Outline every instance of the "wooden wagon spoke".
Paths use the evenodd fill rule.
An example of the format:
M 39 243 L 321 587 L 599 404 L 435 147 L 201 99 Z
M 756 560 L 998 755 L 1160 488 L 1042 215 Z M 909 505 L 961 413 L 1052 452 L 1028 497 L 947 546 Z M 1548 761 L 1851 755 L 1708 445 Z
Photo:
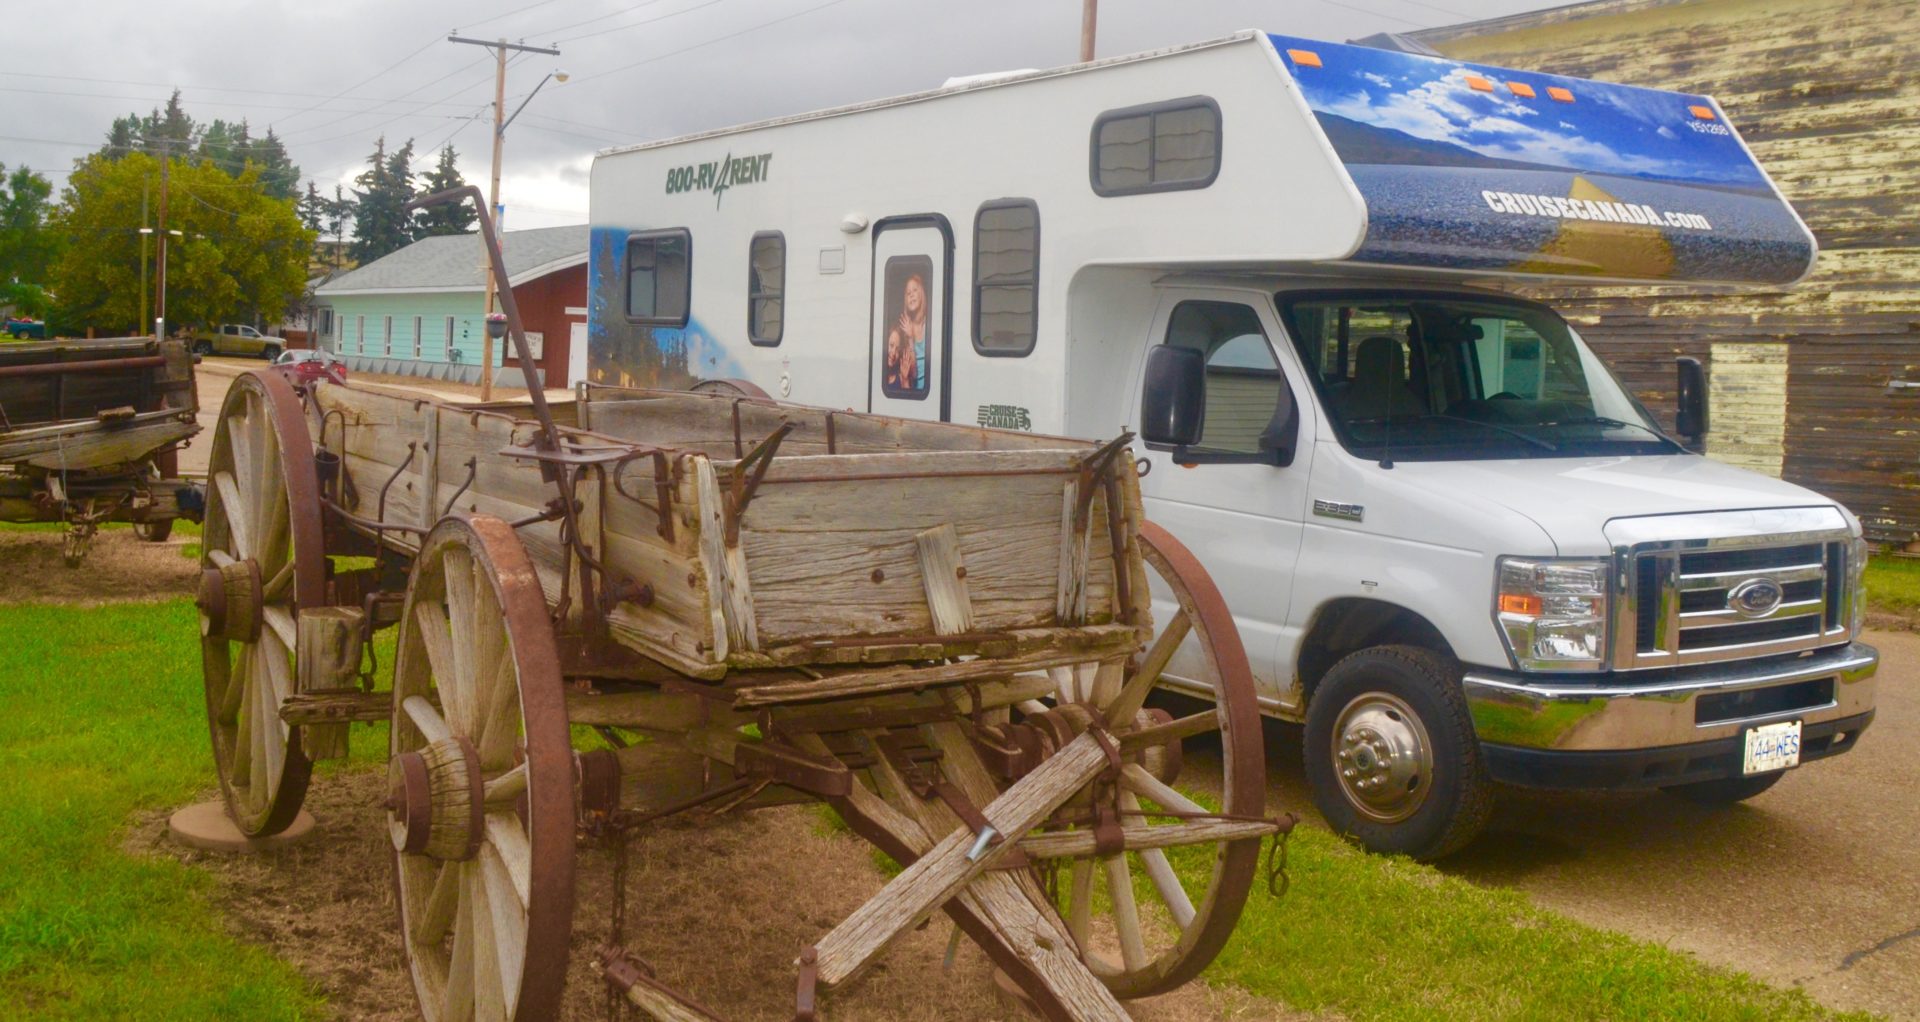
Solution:
M 284 767 L 286 750 L 284 744 L 285 730 L 278 716 L 279 700 L 276 696 L 275 667 L 276 662 L 283 677 L 287 670 L 285 659 L 270 653 L 264 644 L 254 644 L 250 648 L 257 661 L 254 670 L 252 688 L 257 692 L 253 703 L 256 715 L 255 728 L 258 743 L 263 750 L 267 784 L 277 783 Z
M 265 570 L 275 570 L 286 558 L 291 538 L 289 528 L 289 511 L 277 446 L 263 441 L 256 455 L 255 474 L 249 495 L 253 502 L 252 534 L 260 545 L 254 554 Z
M 256 550 L 253 544 L 249 506 L 241 494 L 238 484 L 232 472 L 220 471 L 213 474 L 213 481 L 221 502 L 232 544 L 237 555 L 242 558 L 253 556 Z
M 430 743 L 450 737 L 452 733 L 438 712 L 428 700 L 419 695 L 406 696 L 401 703 L 407 716 L 419 731 L 426 742 Z
M 455 664 L 454 639 L 446 610 L 433 600 L 420 600 L 413 608 L 417 631 L 425 651 L 445 715 L 445 723 L 454 732 L 468 737 L 472 733 L 471 694 L 467 686 L 459 681 Z
M 217 567 L 225 567 L 238 562 L 233 555 L 222 549 L 214 548 L 208 548 L 205 552 L 209 560 Z
M 451 675 L 442 672 L 436 662 L 436 678 L 442 690 L 452 687 L 462 689 L 457 711 L 449 704 L 449 721 L 459 733 L 477 738 L 479 722 L 473 712 L 475 701 L 472 694 L 478 681 L 474 667 L 475 629 L 479 622 L 474 590 L 473 559 L 465 550 L 455 547 L 445 551 L 443 565 L 447 603 L 445 617 L 450 637 Z
M 470 948 L 472 956 L 473 1022 L 503 1022 L 507 1012 L 504 975 L 500 958 L 502 947 L 497 930 L 498 918 L 484 873 L 483 863 L 478 860 L 464 862 L 466 911 L 470 914 L 473 936 Z
M 268 797 L 270 779 L 278 773 L 273 760 L 273 747 L 269 741 L 262 708 L 264 693 L 259 674 L 261 668 L 257 661 L 257 646 L 247 646 L 247 654 L 256 660 L 250 670 L 250 678 L 245 697 L 250 760 L 248 795 L 250 804 L 256 806 Z
M 531 847 L 515 812 L 488 812 L 485 825 L 486 841 L 482 851 L 498 862 L 504 878 L 522 910 L 528 905 L 530 897 L 531 871 Z
M 429 891 L 414 921 L 411 939 L 417 946 L 436 950 L 455 920 L 459 903 L 461 862 L 440 862 Z M 430 870 L 434 864 L 434 860 L 419 857 L 410 860 L 409 865 L 417 863 Z
M 1104 861 L 1109 897 L 1113 912 L 1114 923 L 1120 939 L 1123 963 L 1128 970 L 1140 970 L 1149 963 L 1126 855 L 1122 854 L 1109 857 Z
M 222 649 L 216 654 L 226 665 L 226 677 L 216 716 L 220 723 L 232 723 L 240 711 L 248 673 L 251 669 L 250 659 L 245 655 L 245 647 L 240 647 L 241 655 L 233 658 L 230 654 L 233 647 L 221 642 Z
M 1135 851 L 1161 899 L 1178 926 L 1183 930 L 1190 926 L 1196 914 L 1191 899 L 1161 848 L 1143 848 Z M 1124 811 L 1137 812 L 1142 808 L 1138 797 L 1129 791 L 1121 791 L 1120 796 L 1120 808 Z
M 237 480 L 254 480 L 254 452 L 252 426 L 254 415 L 249 393 L 243 392 L 241 399 L 241 410 L 239 414 L 228 419 L 228 449 L 230 467 Z M 232 518 L 235 513 L 230 511 L 227 517 Z M 236 512 L 240 505 L 235 505 Z
M 517 999 L 524 964 L 527 935 L 524 893 L 510 874 L 510 867 L 487 845 L 482 850 L 476 865 L 481 882 L 475 885 L 483 889 L 491 916 L 491 937 L 504 1008 L 503 1017 L 510 1013 Z
M 1183 607 L 1179 612 L 1172 617 L 1141 663 L 1139 668 L 1108 707 L 1108 719 L 1118 721 L 1130 721 L 1140 708 L 1191 628 L 1191 620 Z
M 462 1022 L 473 1017 L 475 980 L 474 927 L 473 901 L 462 889 L 468 887 L 467 862 L 448 863 L 445 873 L 452 876 L 455 887 L 454 899 L 456 908 L 446 987 L 446 997 L 441 1015 L 442 1022 Z
M 295 578 L 295 562 L 289 557 L 262 586 L 262 600 L 269 602 L 282 602 L 290 589 Z
M 268 605 L 263 607 L 263 616 L 273 638 L 281 643 L 283 652 L 290 652 L 297 647 L 297 628 L 293 613 L 283 606 Z
M 1207 809 L 1159 780 L 1138 764 L 1129 763 L 1123 769 L 1121 783 L 1125 789 L 1150 800 L 1167 809 L 1179 812 L 1205 814 Z
M 475 674 L 476 731 L 474 739 L 483 769 L 495 769 L 509 763 L 520 736 L 518 689 L 514 664 L 505 631 L 503 615 L 490 585 L 484 578 L 477 580 L 475 589 L 478 618 L 472 643 Z
M 1093 886 L 1093 861 L 1088 859 L 1073 862 L 1070 878 L 1069 903 L 1067 921 L 1069 932 L 1086 960 L 1091 954 L 1090 943 Z
M 266 699 L 264 705 L 270 715 L 269 719 L 277 725 L 279 707 L 293 692 L 292 668 L 289 658 L 291 647 L 279 647 L 280 637 L 276 632 L 263 632 L 259 646 L 259 672 L 254 681 L 265 686 Z
M 527 788 L 527 767 L 523 762 L 484 783 L 483 792 L 483 803 L 489 806 L 512 805 Z
M 251 737 L 253 715 L 246 699 L 250 690 L 245 677 L 251 672 L 251 663 L 244 647 L 240 647 L 240 656 L 234 658 L 230 669 L 228 691 L 232 700 L 230 715 L 235 727 L 229 774 L 230 783 L 243 788 L 249 786 L 253 762 L 253 748 Z

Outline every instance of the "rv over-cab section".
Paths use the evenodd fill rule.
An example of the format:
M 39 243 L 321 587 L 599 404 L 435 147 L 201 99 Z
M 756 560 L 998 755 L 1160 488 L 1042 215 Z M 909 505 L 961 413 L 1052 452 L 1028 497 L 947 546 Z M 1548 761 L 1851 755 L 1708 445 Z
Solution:
M 1119 393 L 1097 368 L 1106 338 L 1082 334 L 1129 311 L 1125 294 L 1168 272 L 1268 273 L 1321 268 L 1376 275 L 1785 284 L 1809 271 L 1815 244 L 1713 99 L 1248 31 L 1215 41 L 1053 70 L 974 80 L 948 88 L 600 153 L 592 172 L 590 379 L 605 383 L 682 387 L 700 379 L 751 378 L 789 400 L 1045 431 L 1070 431 L 1083 396 Z M 845 324 L 865 321 L 869 337 L 850 336 Z

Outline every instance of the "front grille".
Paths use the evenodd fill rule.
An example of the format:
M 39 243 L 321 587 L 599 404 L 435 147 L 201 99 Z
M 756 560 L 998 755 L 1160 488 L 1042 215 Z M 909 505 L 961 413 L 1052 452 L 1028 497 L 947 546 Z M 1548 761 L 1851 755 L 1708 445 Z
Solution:
M 1631 668 L 1727 660 L 1817 647 L 1844 630 L 1845 542 L 1801 542 L 1760 545 L 1748 541 L 1733 545 L 1676 542 L 1633 551 L 1622 578 L 1630 611 L 1618 620 L 1632 628 L 1631 650 L 1622 649 L 1616 666 Z

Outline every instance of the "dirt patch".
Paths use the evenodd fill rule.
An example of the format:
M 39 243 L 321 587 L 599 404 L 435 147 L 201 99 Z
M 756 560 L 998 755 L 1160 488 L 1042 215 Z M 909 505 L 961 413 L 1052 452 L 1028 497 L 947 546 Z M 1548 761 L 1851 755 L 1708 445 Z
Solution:
M 660 979 L 694 996 L 728 1019 L 785 1021 L 793 1012 L 794 956 L 878 891 L 884 882 L 864 841 L 825 829 L 810 807 L 788 807 L 700 824 L 657 827 L 633 847 L 628 884 L 628 947 L 651 963 Z M 253 856 L 214 855 L 177 847 L 166 838 L 164 812 L 141 819 L 128 843 L 136 853 L 167 855 L 213 871 L 222 881 L 222 904 L 237 934 L 296 964 L 344 1018 L 399 1022 L 417 1017 L 409 980 L 401 962 L 383 817 L 380 773 L 359 771 L 317 779 L 306 804 L 320 822 L 313 838 L 294 848 Z M 859 983 L 826 999 L 833 1022 L 896 1022 L 1031 1018 L 996 994 L 985 955 L 964 940 L 950 972 L 941 968 L 952 927 L 941 916 L 885 955 Z M 591 954 L 609 938 L 612 859 L 599 849 L 582 849 L 578 860 L 576 914 L 563 1019 L 604 1019 L 607 1005 Z M 1192 984 L 1172 994 L 1128 1005 L 1139 1022 L 1307 1018 L 1242 992 Z
M 0 531 L 0 604 L 40 601 L 59 601 L 83 605 L 111 602 L 169 599 L 194 593 L 198 564 L 183 554 L 188 539 L 180 536 L 160 544 L 141 542 L 129 528 L 102 530 L 93 538 L 90 552 L 79 568 L 67 568 L 62 561 L 62 533 L 57 530 Z

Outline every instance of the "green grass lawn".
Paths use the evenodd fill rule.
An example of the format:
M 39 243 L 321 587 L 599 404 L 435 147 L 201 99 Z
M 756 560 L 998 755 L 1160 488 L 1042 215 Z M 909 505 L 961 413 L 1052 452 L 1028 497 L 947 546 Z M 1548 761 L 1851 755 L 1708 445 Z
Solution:
M 83 609 L 50 605 L 0 607 L 8 654 L 0 663 L 0 863 L 0 1018 L 286 1019 L 324 1016 L 327 1006 L 289 965 L 228 935 L 213 877 L 164 856 L 132 856 L 122 849 L 131 816 L 185 802 L 212 785 L 191 604 L 181 600 Z M 1409 861 L 1362 855 L 1325 832 L 1302 827 L 1291 841 L 1291 892 L 1278 901 L 1257 890 L 1230 945 L 1205 979 L 1348 1020 L 1806 1020 L 1868 1017 L 1831 1013 L 1797 992 L 1778 990 L 1663 947 L 1585 926 L 1535 907 L 1519 892 L 1481 888 Z M 384 727 L 354 729 L 354 760 L 369 763 L 384 757 Z M 1203 887 L 1204 856 L 1190 851 L 1173 856 L 1193 891 Z M 382 668 L 391 668 L 391 642 L 382 642 Z
M 298 1019 L 326 1014 L 322 1004 L 291 966 L 228 935 L 211 877 L 168 858 L 130 856 L 121 847 L 133 813 L 184 803 L 212 784 L 192 605 L 184 601 L 78 609 L 44 604 L 0 608 L 0 630 L 6 654 L 0 661 L 0 863 L 0 1019 Z
M 1892 613 L 1910 614 L 1920 610 L 1920 559 L 1898 558 L 1885 555 L 1872 557 L 1865 570 L 1865 584 L 1870 609 Z

